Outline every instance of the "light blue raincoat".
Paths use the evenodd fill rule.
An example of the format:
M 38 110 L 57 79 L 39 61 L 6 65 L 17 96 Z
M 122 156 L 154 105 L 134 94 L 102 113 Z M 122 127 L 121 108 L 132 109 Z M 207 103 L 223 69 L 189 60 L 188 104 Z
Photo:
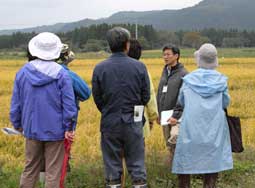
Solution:
M 174 157 L 172 172 L 178 174 L 198 174 L 213 173 L 226 170 L 233 168 L 233 163 L 229 132 L 224 110 L 229 104 L 230 98 L 228 94 L 227 83 L 227 78 L 223 75 L 215 70 L 197 69 L 183 78 L 183 84 L 180 90 L 178 101 L 184 108 L 181 124 Z

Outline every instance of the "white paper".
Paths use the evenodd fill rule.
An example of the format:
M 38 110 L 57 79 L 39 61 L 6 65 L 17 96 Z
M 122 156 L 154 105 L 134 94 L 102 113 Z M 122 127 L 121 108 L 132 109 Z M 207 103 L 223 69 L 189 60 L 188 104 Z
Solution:
M 167 92 L 168 86 L 163 86 L 163 88 L 162 92 L 165 93 Z
M 143 117 L 144 107 L 143 105 L 137 105 L 135 106 L 134 107 L 134 122 L 141 122 Z
M 166 111 L 162 111 L 161 113 L 161 117 L 160 124 L 163 126 L 165 126 L 169 124 L 167 121 L 171 118 L 173 114 L 173 110 L 170 110 Z M 180 123 L 182 118 L 183 117 L 180 117 L 177 122 Z
M 6 127 L 1 129 L 4 134 L 11 135 L 21 135 L 22 133 L 12 128 L 10 128 Z
M 173 110 L 169 110 L 167 111 L 162 111 L 161 114 L 161 120 L 160 124 L 163 126 L 170 124 L 166 121 L 170 119 L 168 118 L 171 118 L 173 113 Z

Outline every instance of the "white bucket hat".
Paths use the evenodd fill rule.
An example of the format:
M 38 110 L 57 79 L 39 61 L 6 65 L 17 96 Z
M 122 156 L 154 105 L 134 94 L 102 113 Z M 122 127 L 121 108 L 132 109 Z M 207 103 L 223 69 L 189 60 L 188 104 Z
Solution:
M 213 44 L 207 43 L 205 43 L 194 53 L 195 59 L 197 63 L 198 67 L 208 69 L 215 69 L 218 65 L 217 49 L 216 48 Z
M 56 35 L 52 33 L 48 32 L 44 32 L 37 35 L 30 40 L 28 46 L 29 51 L 31 55 L 39 58 L 43 60 L 53 60 L 59 58 L 63 45 L 59 37 Z

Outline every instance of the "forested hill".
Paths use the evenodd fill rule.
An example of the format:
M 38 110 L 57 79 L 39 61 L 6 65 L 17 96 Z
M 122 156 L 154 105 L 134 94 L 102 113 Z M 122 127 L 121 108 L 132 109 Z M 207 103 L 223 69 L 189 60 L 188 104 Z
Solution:
M 192 7 L 187 8 L 178 10 L 168 10 L 154 11 L 136 12 L 132 11 L 126 12 L 118 12 L 107 18 L 99 19 L 95 20 L 89 19 L 85 19 L 80 21 L 69 23 L 59 23 L 54 25 L 46 26 L 41 26 L 33 28 L 18 30 L 0 31 L 0 34 L 10 34 L 17 31 L 26 32 L 33 32 L 31 31 L 40 32 L 44 31 L 59 32 L 65 32 L 73 30 L 80 27 L 86 27 L 95 24 L 108 23 L 106 24 L 121 23 L 136 23 L 143 25 L 151 25 L 155 28 L 159 30 L 188 30 L 208 28 L 212 28 L 231 29 L 229 28 L 253 30 L 255 29 L 255 20 L 254 22 L 255 14 L 254 8 L 255 6 L 255 0 L 205 0 Z M 169 2 L 169 7 L 165 7 L 171 9 L 171 4 Z

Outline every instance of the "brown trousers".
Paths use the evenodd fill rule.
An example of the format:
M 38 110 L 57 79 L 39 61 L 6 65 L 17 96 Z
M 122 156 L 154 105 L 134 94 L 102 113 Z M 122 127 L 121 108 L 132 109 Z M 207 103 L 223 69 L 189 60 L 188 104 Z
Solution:
M 28 139 L 26 139 L 25 151 L 26 159 L 25 167 L 20 180 L 20 188 L 34 188 L 38 180 L 40 171 L 41 169 L 41 161 L 44 156 L 45 160 L 45 188 L 59 188 L 61 172 L 64 155 L 64 142 L 62 141 L 40 141 Z
M 218 176 L 218 173 L 214 173 L 210 174 L 204 174 L 203 177 L 203 188 L 216 188 L 216 184 Z M 178 187 L 181 188 L 191 188 L 190 181 L 190 175 L 188 174 L 179 174 L 178 177 Z

